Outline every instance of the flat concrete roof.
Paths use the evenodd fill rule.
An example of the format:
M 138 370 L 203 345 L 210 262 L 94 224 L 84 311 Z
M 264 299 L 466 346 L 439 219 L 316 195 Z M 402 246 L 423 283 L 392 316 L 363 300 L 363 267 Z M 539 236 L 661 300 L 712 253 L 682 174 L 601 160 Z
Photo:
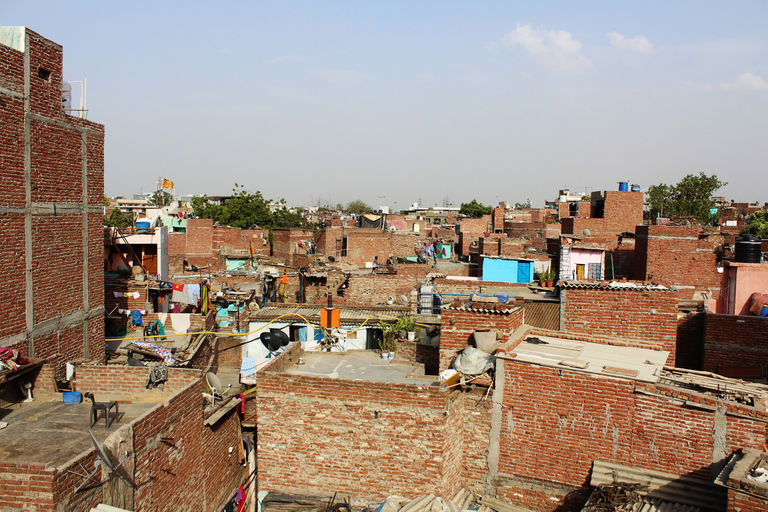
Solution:
M 285 373 L 296 375 L 306 375 L 345 380 L 358 380 L 399 384 L 428 385 L 439 386 L 438 376 L 425 376 L 423 365 L 395 359 L 381 359 L 379 353 L 372 351 L 349 351 L 344 353 L 333 352 L 305 352 L 300 359 L 304 364 L 296 364 L 286 369 Z
M 529 335 L 513 349 L 514 360 L 543 365 L 621 378 L 651 382 L 657 382 L 670 352 L 622 346 L 618 346 L 544 336 Z
M 36 401 L 9 405 L 0 408 L 0 422 L 7 422 L 8 426 L 0 430 L 0 460 L 14 462 L 44 463 L 53 468 L 58 467 L 93 447 L 89 432 L 90 402 L 75 404 L 65 404 L 60 401 Z M 99 419 L 92 429 L 97 441 L 103 443 L 107 436 L 123 425 L 131 422 L 158 404 L 157 403 L 125 402 L 118 402 L 119 414 L 115 421 L 114 414 L 110 421 L 110 428 L 106 428 L 103 413 L 99 413 Z

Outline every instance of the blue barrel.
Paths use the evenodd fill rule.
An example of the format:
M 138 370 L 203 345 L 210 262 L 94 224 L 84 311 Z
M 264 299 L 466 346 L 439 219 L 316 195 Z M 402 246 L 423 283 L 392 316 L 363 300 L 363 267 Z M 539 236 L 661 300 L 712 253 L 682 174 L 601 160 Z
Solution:
M 65 404 L 76 404 L 81 403 L 82 397 L 80 392 L 63 392 L 63 400 Z
M 628 182 L 619 182 L 619 191 L 623 191 L 625 192 L 629 190 L 628 186 Z
M 634 192 L 640 192 L 641 190 L 639 185 L 635 184 L 631 185 L 631 191 Z

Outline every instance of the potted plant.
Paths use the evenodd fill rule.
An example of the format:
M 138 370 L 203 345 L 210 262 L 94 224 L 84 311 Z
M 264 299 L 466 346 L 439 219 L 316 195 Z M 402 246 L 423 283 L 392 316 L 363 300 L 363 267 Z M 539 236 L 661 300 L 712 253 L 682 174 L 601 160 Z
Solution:
M 555 277 L 555 273 L 554 270 L 551 270 L 547 272 L 546 277 L 546 286 L 548 287 L 552 287 L 553 285 L 553 281 Z
M 397 347 L 397 336 L 400 329 L 399 322 L 391 323 L 379 322 L 378 326 L 382 331 L 382 338 L 379 342 L 379 346 L 381 351 L 381 355 L 382 359 L 392 358 Z
M 416 323 L 409 317 L 405 316 L 398 321 L 399 329 L 406 332 L 407 339 L 410 341 L 414 341 L 417 327 Z M 400 338 L 403 338 L 402 334 Z

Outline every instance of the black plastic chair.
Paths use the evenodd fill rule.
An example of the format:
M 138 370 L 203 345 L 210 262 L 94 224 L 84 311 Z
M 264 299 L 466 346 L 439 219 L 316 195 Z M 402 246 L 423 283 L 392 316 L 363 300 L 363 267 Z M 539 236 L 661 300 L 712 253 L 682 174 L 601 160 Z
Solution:
M 90 428 L 97 422 L 99 410 L 104 411 L 105 424 L 108 429 L 110 425 L 109 419 L 110 417 L 110 410 L 114 407 L 116 412 L 115 419 L 117 419 L 119 415 L 119 407 L 117 401 L 103 402 L 96 402 L 93 393 L 88 392 L 83 395 L 92 402 L 89 422 L 90 420 Z

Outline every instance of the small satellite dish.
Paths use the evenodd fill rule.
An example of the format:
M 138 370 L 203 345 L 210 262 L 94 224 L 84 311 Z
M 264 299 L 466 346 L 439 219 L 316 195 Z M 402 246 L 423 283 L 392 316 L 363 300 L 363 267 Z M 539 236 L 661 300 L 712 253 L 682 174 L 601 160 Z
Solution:
M 212 372 L 208 372 L 206 375 L 206 380 L 210 388 L 217 393 L 221 395 L 223 388 L 223 386 L 220 380 L 216 374 Z
M 407 297 L 405 295 L 401 295 L 400 298 L 400 302 L 404 304 L 407 304 L 409 302 Z
M 248 304 L 248 307 L 250 311 L 258 311 L 260 308 L 258 303 L 254 300 Z
M 101 460 L 105 467 L 107 467 L 111 471 L 113 471 L 113 466 L 111 462 L 96 439 L 92 431 L 89 429 L 90 436 L 93 444 L 96 450 L 98 456 Z
M 585 236 L 589 236 L 591 235 L 591 231 L 587 228 L 584 228 L 583 231 L 583 235 Z
M 335 262 L 335 257 L 333 256 L 328 256 L 328 261 L 332 263 Z
M 280 346 L 285 346 L 290 343 L 290 339 L 288 335 L 279 329 L 274 328 L 270 329 L 270 333 L 274 339 L 276 339 Z
M 218 306 L 223 309 L 227 309 L 229 306 L 229 301 L 223 297 L 218 297 L 214 300 Z
M 264 332 L 260 334 L 260 339 L 263 345 L 271 352 L 275 352 L 281 348 L 280 340 L 275 337 L 269 332 Z

